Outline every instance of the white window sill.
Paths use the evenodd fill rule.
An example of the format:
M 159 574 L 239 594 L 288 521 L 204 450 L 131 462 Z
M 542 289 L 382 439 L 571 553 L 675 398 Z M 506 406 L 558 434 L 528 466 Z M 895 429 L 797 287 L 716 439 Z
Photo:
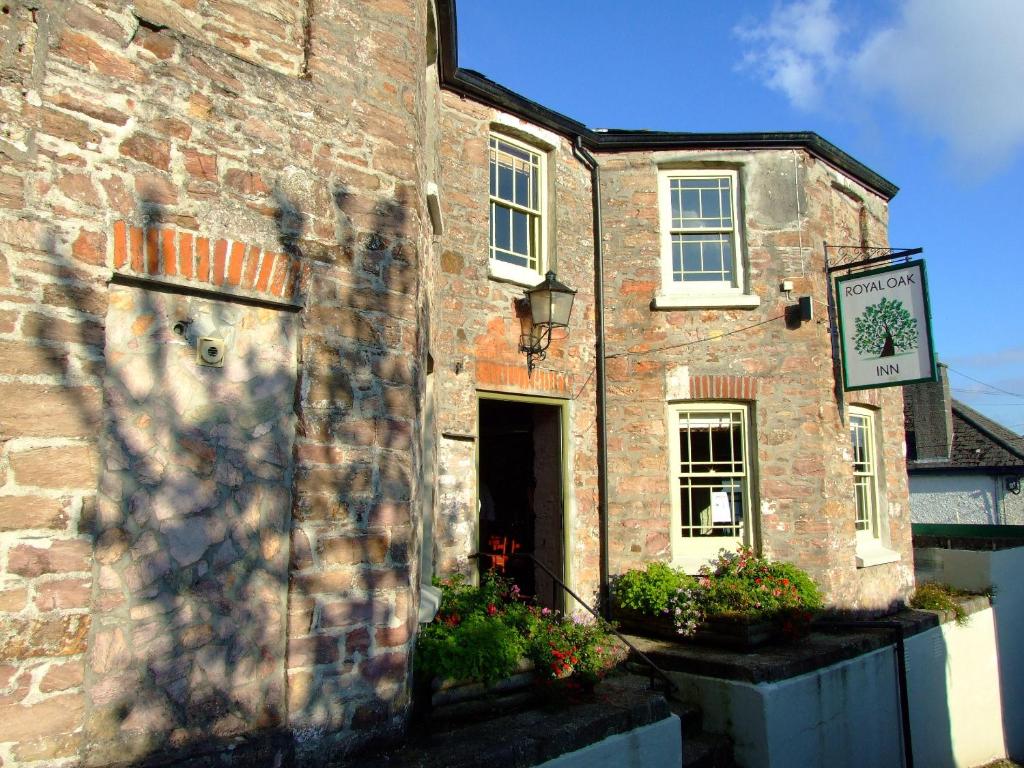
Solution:
M 659 294 L 654 297 L 653 308 L 658 309 L 724 308 L 757 308 L 761 302 L 760 296 L 756 294 L 741 294 L 737 293 L 723 294 L 707 293 L 709 294 L 690 293 L 686 294 Z
M 899 553 L 885 547 L 877 540 L 872 543 L 858 543 L 856 554 L 856 564 L 857 568 L 862 568 L 875 566 L 900 561 L 901 557 Z
M 490 279 L 513 283 L 528 288 L 534 287 L 543 281 L 543 276 L 536 271 L 523 267 L 491 259 L 488 266 Z

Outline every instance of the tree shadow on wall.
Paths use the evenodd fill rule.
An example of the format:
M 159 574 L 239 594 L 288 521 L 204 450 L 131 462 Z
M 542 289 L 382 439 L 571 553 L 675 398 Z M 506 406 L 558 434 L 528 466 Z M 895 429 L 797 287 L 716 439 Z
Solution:
M 189 759 L 202 764 L 231 749 L 232 762 L 284 763 L 313 754 L 321 762 L 377 734 L 399 729 L 409 702 L 406 685 L 415 615 L 415 539 L 411 521 L 418 382 L 415 294 L 417 252 L 404 237 L 405 198 L 379 203 L 365 235 L 356 235 L 345 207 L 366 204 L 336 188 L 339 243 L 328 245 L 303 239 L 305 216 L 285 194 L 275 191 L 280 248 L 300 259 L 299 294 L 306 308 L 300 313 L 117 278 L 110 286 L 104 339 L 74 339 L 82 343 L 104 344 L 102 413 L 84 397 L 76 403 L 87 423 L 101 424 L 99 493 L 82 526 L 94 539 L 93 614 L 85 676 L 87 705 L 82 752 L 85 765 L 154 764 Z M 199 337 L 222 338 L 226 352 L 222 367 L 197 364 Z M 148 230 L 161 230 L 165 217 L 160 207 L 143 201 L 138 211 Z M 63 302 L 79 312 L 92 312 L 71 283 Z M 60 320 L 45 315 L 39 338 L 58 339 Z M 66 357 L 56 357 L 55 373 L 76 377 Z M 54 264 L 64 261 L 52 242 L 48 250 Z

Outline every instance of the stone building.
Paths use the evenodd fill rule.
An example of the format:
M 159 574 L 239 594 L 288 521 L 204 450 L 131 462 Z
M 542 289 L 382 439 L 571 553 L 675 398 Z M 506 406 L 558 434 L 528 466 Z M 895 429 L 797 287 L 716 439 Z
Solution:
M 474 570 L 473 552 L 499 544 L 531 550 L 586 599 L 600 596 L 609 575 L 654 558 L 691 566 L 718 547 L 744 542 L 810 569 L 837 609 L 880 611 L 900 601 L 912 584 L 900 393 L 836 394 L 821 242 L 884 246 L 892 185 L 814 134 L 669 134 L 593 131 L 456 66 L 454 0 L 276 0 L 250 5 L 218 0 L 84 0 L 32 3 L 4 3 L 0 211 L 0 759 L 3 765 L 109 765 L 230 751 L 239 762 L 323 759 L 400 730 L 407 718 L 420 583 L 432 573 Z M 519 349 L 523 292 L 549 270 L 577 292 L 571 320 L 531 374 Z M 540 600 L 571 608 L 544 571 L 517 571 Z M 793 310 L 798 296 L 811 296 L 816 319 L 802 323 Z

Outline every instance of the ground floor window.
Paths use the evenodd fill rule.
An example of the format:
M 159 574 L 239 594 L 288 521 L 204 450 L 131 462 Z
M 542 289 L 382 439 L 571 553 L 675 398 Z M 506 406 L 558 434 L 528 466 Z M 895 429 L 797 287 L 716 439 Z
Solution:
M 748 435 L 748 409 L 744 405 L 720 403 L 691 403 L 672 406 L 670 410 L 670 449 L 673 480 L 673 561 L 689 570 L 714 556 L 720 548 L 732 549 L 740 542 L 749 543 L 750 491 L 750 469 Z
M 859 539 L 873 539 L 878 537 L 877 499 L 878 495 L 878 477 L 875 418 L 874 412 L 863 408 L 851 407 L 849 417 L 853 459 L 853 469 L 856 509 L 855 527 Z

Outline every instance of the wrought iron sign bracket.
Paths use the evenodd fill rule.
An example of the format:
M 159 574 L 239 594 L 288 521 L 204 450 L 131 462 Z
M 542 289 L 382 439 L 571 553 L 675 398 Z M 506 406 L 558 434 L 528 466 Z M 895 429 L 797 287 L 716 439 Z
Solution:
M 909 248 L 868 247 L 857 245 L 832 245 L 824 243 L 825 255 L 826 273 L 830 274 L 839 270 L 858 270 L 881 262 L 893 263 L 901 260 L 905 261 L 923 252 L 923 248 Z

